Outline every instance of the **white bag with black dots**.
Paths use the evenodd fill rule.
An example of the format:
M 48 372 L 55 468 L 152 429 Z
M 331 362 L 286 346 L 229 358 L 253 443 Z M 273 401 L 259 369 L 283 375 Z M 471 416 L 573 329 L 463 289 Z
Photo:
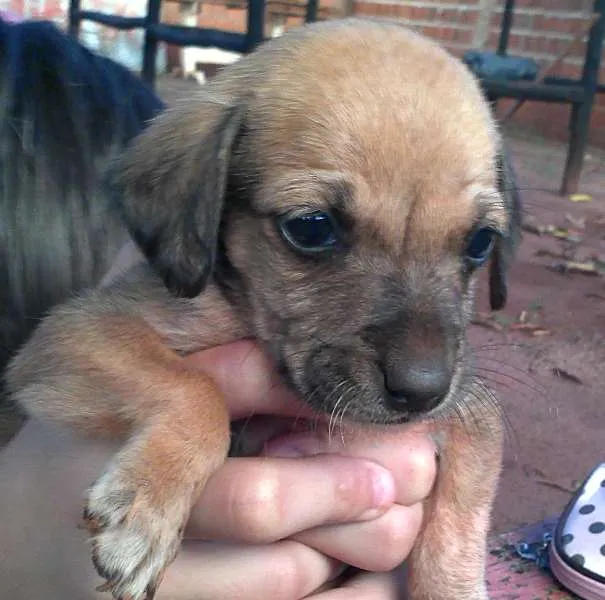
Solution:
M 589 475 L 570 501 L 558 522 L 550 548 L 550 566 L 554 575 L 562 585 L 584 600 L 605 600 L 605 463 L 602 463 Z

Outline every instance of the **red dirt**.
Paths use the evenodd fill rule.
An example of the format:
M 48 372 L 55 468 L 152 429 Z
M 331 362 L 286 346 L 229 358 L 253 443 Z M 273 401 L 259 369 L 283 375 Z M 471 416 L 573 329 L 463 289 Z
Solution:
M 605 459 L 605 286 L 605 269 L 600 275 L 562 274 L 548 268 L 563 259 L 556 256 L 567 250 L 569 258 L 583 261 L 597 255 L 605 263 L 605 155 L 593 153 L 587 162 L 580 191 L 592 195 L 591 202 L 575 203 L 558 195 L 566 147 L 512 130 L 508 135 L 526 210 L 526 220 L 531 223 L 566 228 L 576 225 L 579 242 L 573 245 L 547 234 L 540 236 L 525 231 L 519 255 L 511 271 L 509 304 L 502 313 L 514 321 L 522 311 L 535 310 L 535 320 L 550 334 L 536 337 L 519 331 L 498 332 L 474 325 L 470 335 L 477 347 L 493 345 L 478 351 L 478 367 L 483 373 L 497 391 L 509 421 L 510 433 L 501 485 L 494 516 L 494 529 L 501 531 L 550 516 L 563 508 L 576 484 L 599 462 Z M 485 292 L 480 295 L 479 310 L 485 307 Z M 546 250 L 554 256 L 541 256 Z

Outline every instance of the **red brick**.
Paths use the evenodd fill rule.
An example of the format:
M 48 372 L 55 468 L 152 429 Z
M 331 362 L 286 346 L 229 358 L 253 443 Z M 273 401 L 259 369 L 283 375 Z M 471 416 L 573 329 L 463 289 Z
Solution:
M 422 21 L 426 22 L 434 20 L 436 12 L 435 8 L 420 6 L 411 6 L 410 9 L 410 19 L 418 21 Z
M 533 22 L 534 29 L 555 33 L 574 34 L 582 29 L 586 21 L 582 19 L 574 18 L 569 16 L 561 17 L 555 17 L 544 15 L 535 15 Z
M 450 24 L 459 22 L 461 18 L 462 10 L 455 8 L 438 8 L 435 12 L 435 18 L 442 22 Z
M 472 41 L 473 36 L 473 32 L 469 30 L 455 29 L 454 32 L 454 36 L 453 41 L 459 44 L 470 45 Z
M 528 29 L 532 28 L 532 26 L 534 15 L 523 13 L 515 12 L 513 19 L 513 29 Z M 494 12 L 491 17 L 490 24 L 494 27 L 500 28 L 502 25 L 502 19 L 503 15 L 501 11 L 499 12 Z
M 486 43 L 486 47 L 490 49 L 494 49 L 497 48 L 498 43 L 499 39 L 499 33 L 495 31 L 491 31 L 488 35 L 488 37 Z
M 400 18 L 404 18 L 408 19 L 411 18 L 412 12 L 412 7 L 407 4 L 398 4 L 393 4 L 394 11 L 394 15 Z
M 550 11 L 571 11 L 578 10 L 578 0 L 516 0 L 516 8 L 523 8 L 542 9 Z M 504 0 L 499 0 L 500 7 L 504 4 Z
M 479 16 L 479 11 L 475 10 L 462 10 L 460 14 L 460 22 L 467 25 L 473 25 L 477 23 Z
M 513 32 L 509 35 L 508 46 L 508 52 L 512 53 L 524 50 L 526 47 L 526 37 Z M 499 35 L 496 44 L 496 48 L 499 40 Z

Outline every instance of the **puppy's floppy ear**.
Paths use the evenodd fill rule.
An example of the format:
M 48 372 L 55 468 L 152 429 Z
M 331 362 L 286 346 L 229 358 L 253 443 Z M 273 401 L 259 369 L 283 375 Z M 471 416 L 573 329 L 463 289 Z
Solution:
M 490 288 L 490 302 L 492 310 L 500 310 L 506 303 L 508 290 L 507 277 L 509 268 L 521 239 L 522 205 L 516 182 L 515 174 L 507 152 L 503 148 L 498 158 L 498 187 L 505 204 L 506 209 L 509 215 L 509 227 L 506 236 L 498 240 L 491 259 L 489 276 Z
M 237 137 L 243 123 L 244 107 L 210 98 L 202 102 L 197 101 L 190 106 L 170 109 L 156 118 L 145 132 L 139 136 L 125 153 L 113 166 L 108 175 L 108 183 L 131 235 L 167 287 L 177 296 L 194 297 L 202 291 L 213 270 L 218 242 L 218 237 L 231 157 Z

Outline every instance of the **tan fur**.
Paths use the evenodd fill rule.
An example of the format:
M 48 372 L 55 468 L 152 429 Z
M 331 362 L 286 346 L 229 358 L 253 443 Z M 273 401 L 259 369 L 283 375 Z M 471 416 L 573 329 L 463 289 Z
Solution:
M 461 257 L 475 222 L 506 232 L 514 226 L 508 185 L 497 178 L 497 156 L 501 149 L 495 126 L 477 84 L 464 67 L 437 45 L 397 25 L 351 19 L 304 28 L 273 41 L 223 71 L 198 95 L 161 115 L 116 166 L 113 179 L 128 225 L 152 266 L 137 266 L 116 282 L 59 307 L 46 319 L 12 365 L 7 381 L 18 400 L 34 414 L 99 434 L 122 435 L 126 444 L 91 490 L 86 514 L 94 541 L 95 564 L 116 598 L 149 599 L 177 549 L 182 525 L 194 498 L 228 453 L 228 420 L 220 395 L 206 376 L 186 370 L 180 357 L 196 350 L 247 336 L 259 338 L 296 391 L 318 412 L 333 416 L 343 409 L 351 422 L 398 423 L 430 415 L 443 436 L 440 476 L 423 533 L 411 558 L 411 600 L 486 600 L 483 572 L 487 523 L 499 469 L 500 421 L 469 383 L 464 331 L 470 317 L 475 276 L 463 274 Z M 343 212 L 347 230 L 347 251 L 325 260 L 303 259 L 287 247 L 276 226 L 277 214 L 315 211 Z M 448 393 L 434 411 L 393 410 L 384 400 L 386 368 L 395 373 L 416 361 L 420 365 L 451 364 Z M 505 237 L 494 249 L 496 293 L 505 298 Z

